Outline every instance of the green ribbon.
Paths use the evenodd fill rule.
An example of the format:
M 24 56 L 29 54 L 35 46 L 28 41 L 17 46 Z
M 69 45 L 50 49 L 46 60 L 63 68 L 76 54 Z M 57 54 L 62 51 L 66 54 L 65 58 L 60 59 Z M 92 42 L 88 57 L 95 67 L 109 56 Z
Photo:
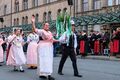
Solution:
M 56 24 L 57 38 L 59 38 L 65 31 L 69 37 L 70 34 L 71 35 L 72 30 L 71 27 L 71 20 L 70 15 L 65 12 L 61 13 L 57 16 Z

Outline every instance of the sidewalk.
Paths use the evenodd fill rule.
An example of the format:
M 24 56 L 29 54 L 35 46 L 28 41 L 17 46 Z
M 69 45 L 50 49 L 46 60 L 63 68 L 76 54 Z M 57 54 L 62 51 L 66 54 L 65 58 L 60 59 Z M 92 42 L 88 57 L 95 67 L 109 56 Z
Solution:
M 115 56 L 99 56 L 89 55 L 84 58 L 86 59 L 90 59 L 101 60 L 105 60 L 116 61 L 120 61 L 120 58 L 116 58 Z M 77 57 L 82 58 L 80 56 Z
M 102 60 L 115 61 L 120 61 L 120 58 L 118 58 L 114 56 L 105 56 L 97 55 L 99 56 L 95 55 L 89 55 L 84 58 L 81 58 L 81 55 L 78 55 L 77 58 L 82 59 L 91 59 L 98 60 Z M 61 57 L 61 54 L 58 54 L 55 56 L 60 57 Z

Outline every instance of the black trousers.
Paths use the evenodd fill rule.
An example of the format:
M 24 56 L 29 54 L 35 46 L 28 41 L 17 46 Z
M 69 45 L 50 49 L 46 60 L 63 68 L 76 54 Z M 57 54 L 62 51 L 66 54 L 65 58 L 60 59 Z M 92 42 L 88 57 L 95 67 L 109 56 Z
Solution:
M 58 72 L 62 72 L 63 67 L 66 60 L 68 56 L 69 56 L 72 62 L 72 64 L 74 71 L 74 75 L 78 75 L 77 63 L 76 56 L 75 51 L 74 53 L 74 48 L 69 47 L 63 44 L 62 47 L 62 55 L 59 66 L 58 71 Z

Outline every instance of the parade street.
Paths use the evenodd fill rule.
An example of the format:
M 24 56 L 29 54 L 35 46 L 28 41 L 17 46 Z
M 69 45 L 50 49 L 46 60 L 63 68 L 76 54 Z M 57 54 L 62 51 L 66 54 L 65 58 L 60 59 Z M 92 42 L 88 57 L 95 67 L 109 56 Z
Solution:
M 63 71 L 64 75 L 62 76 L 58 75 L 57 72 L 58 64 L 59 66 L 60 57 L 56 57 L 55 59 L 54 57 L 54 71 L 52 75 L 53 76 L 54 76 L 56 80 L 120 80 L 120 62 L 118 61 L 109 61 L 99 60 L 83 59 L 78 59 L 78 65 L 79 73 L 83 75 L 83 77 L 82 78 L 78 78 L 73 76 L 73 70 L 70 59 L 67 59 L 67 60 L 64 67 Z M 10 67 L 3 65 L 4 66 L 0 66 L 0 80 L 41 80 L 37 75 L 37 71 L 35 70 L 30 70 L 25 67 L 23 68 L 25 68 L 25 72 L 23 73 L 19 72 L 15 72 L 11 70 L 14 68 Z

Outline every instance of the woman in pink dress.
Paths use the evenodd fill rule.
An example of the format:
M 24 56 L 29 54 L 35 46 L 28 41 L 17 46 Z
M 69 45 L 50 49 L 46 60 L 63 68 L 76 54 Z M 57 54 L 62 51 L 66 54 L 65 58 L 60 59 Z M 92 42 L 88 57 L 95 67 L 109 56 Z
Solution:
M 19 71 L 22 72 L 24 72 L 24 70 L 22 66 L 23 65 L 26 63 L 26 59 L 24 54 L 23 49 L 22 43 L 23 41 L 20 31 L 20 29 L 16 29 L 15 34 L 13 34 L 9 39 L 10 44 L 11 42 L 11 46 L 9 52 L 7 61 L 7 65 L 14 66 L 14 71 L 18 71 L 17 67 L 19 67 Z
M 39 36 L 35 33 L 33 32 L 29 34 L 27 38 L 28 45 L 27 52 L 27 65 L 29 69 L 36 69 L 37 67 L 37 48 L 38 44 L 37 44 L 39 40 Z
M 40 78 L 48 78 L 48 80 L 56 80 L 52 77 L 51 76 L 51 75 L 53 71 L 53 42 L 57 42 L 59 41 L 54 39 L 52 34 L 49 30 L 49 23 L 45 23 L 43 29 L 37 29 L 35 26 L 35 18 L 33 15 L 32 20 L 32 27 L 35 33 L 36 32 L 41 38 L 41 39 L 38 44 L 37 50 L 38 56 L 38 73 Z

